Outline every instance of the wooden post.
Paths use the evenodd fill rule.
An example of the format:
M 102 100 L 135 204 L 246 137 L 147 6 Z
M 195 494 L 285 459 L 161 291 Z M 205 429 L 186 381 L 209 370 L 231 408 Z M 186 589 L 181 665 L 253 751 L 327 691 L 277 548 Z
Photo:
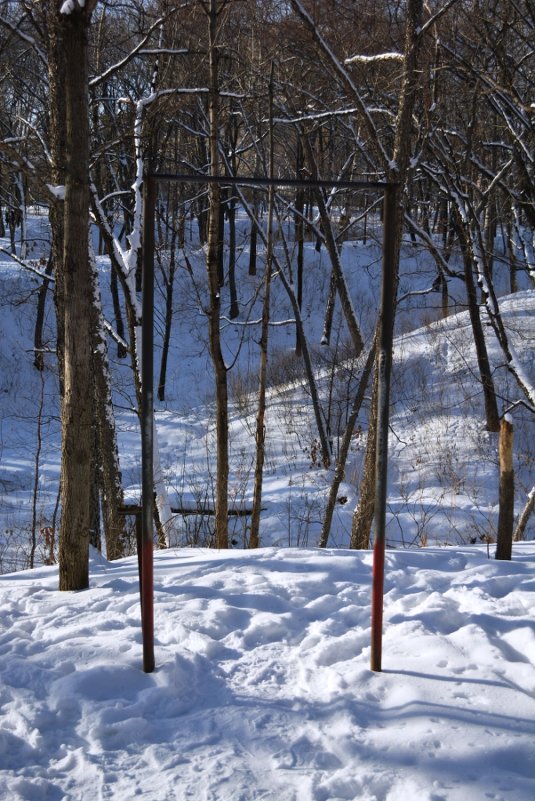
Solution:
M 511 560 L 512 554 L 514 510 L 514 481 L 513 458 L 513 425 L 510 417 L 507 413 L 501 420 L 499 440 L 499 512 L 497 538 L 496 559 L 505 560 Z

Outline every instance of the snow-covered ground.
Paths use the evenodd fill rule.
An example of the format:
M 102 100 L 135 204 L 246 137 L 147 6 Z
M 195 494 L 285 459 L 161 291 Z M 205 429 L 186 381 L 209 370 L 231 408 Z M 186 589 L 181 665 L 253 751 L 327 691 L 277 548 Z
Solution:
M 533 801 L 535 786 L 535 544 L 516 544 L 513 562 L 495 562 L 482 546 L 391 551 L 387 553 L 383 673 L 369 671 L 371 554 L 363 551 L 266 548 L 257 552 L 175 549 L 155 554 L 156 671 L 142 673 L 137 575 L 134 558 L 109 564 L 95 552 L 92 557 L 90 590 L 74 594 L 57 592 L 57 568 L 49 567 L 0 577 L 0 798 L 12 801 L 132 801 L 253 801 Z
M 143 674 L 136 557 L 112 563 L 92 552 L 90 590 L 77 594 L 59 593 L 56 566 L 0 576 L 0 798 L 10 801 L 129 801 L 134 797 L 159 801 L 532 801 L 535 793 L 535 731 L 534 520 L 509 563 L 493 561 L 493 545 L 498 509 L 497 437 L 485 431 L 474 352 L 461 281 L 450 281 L 451 317 L 440 320 L 438 294 L 408 296 L 398 312 L 392 388 L 383 673 L 369 671 L 371 553 L 346 551 L 366 440 L 367 405 L 359 419 L 327 550 L 315 550 L 331 476 L 315 458 L 316 429 L 300 361 L 293 356 L 295 333 L 289 303 L 275 278 L 271 343 L 262 524 L 262 550 L 247 552 L 244 518 L 233 518 L 233 550 L 223 553 L 200 547 L 210 540 L 210 518 L 176 516 L 172 542 L 191 547 L 155 552 L 156 672 Z M 26 565 L 34 528 L 37 565 L 47 557 L 46 537 L 56 509 L 60 455 L 57 386 L 52 353 L 42 374 L 31 367 L 37 279 L 5 258 L 0 264 L 0 573 Z M 213 385 L 203 317 L 189 271 L 178 270 L 166 400 L 156 406 L 156 422 L 162 465 L 172 504 L 211 506 L 213 495 Z M 251 503 L 259 328 L 242 324 L 258 318 L 257 283 L 239 261 L 241 318 L 222 323 L 231 394 L 231 504 L 240 508 Z M 323 411 L 336 449 L 359 376 L 359 365 L 347 357 L 347 336 L 338 311 L 330 347 L 319 347 L 329 274 L 325 251 L 318 252 L 307 242 L 303 316 L 315 363 Z M 129 368 L 110 345 L 121 463 L 128 499 L 139 498 L 140 443 Z M 342 258 L 364 336 L 368 342 L 376 319 L 380 263 L 378 243 L 344 242 Z M 507 328 L 527 374 L 535 380 L 535 292 L 527 290 L 506 297 L 507 271 L 495 275 Z M 535 441 L 533 416 L 520 406 L 514 410 L 517 515 L 534 483 Z M 435 273 L 426 253 L 408 244 L 404 245 L 400 294 L 431 287 Z M 501 410 L 521 397 L 489 328 L 487 338 Z M 30 217 L 31 256 L 46 252 L 46 218 Z M 194 275 L 204 276 L 204 254 L 191 243 L 188 252 Z M 105 304 L 109 318 L 108 259 L 99 257 Z M 55 326 L 50 296 L 44 338 L 53 347 Z M 161 339 L 163 297 L 157 293 L 156 336 Z M 248 256 L 244 228 L 241 259 Z

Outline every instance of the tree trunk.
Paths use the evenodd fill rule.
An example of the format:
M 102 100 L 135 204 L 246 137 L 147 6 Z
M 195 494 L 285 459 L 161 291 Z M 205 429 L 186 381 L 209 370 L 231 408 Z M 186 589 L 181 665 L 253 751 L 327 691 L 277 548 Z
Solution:
M 402 233 L 406 199 L 402 190 L 409 180 L 412 133 L 412 118 L 419 81 L 419 57 L 421 46 L 421 28 L 423 4 L 422 0 L 410 0 L 407 4 L 407 12 L 404 51 L 404 71 L 398 115 L 397 114 L 393 156 L 390 165 L 386 165 L 388 179 L 400 184 L 399 203 L 393 226 L 394 232 L 393 257 L 396 263 L 396 279 L 392 294 L 394 307 L 396 301 Z M 377 366 L 376 362 L 366 450 L 364 473 L 360 488 L 360 500 L 354 515 L 352 526 L 351 547 L 358 548 L 368 547 L 374 511 L 376 476 L 376 443 L 378 411 L 377 407 L 378 385 Z M 391 314 L 393 326 L 395 316 L 395 307 Z
M 110 287 L 113 305 L 116 331 L 121 340 L 125 341 L 125 328 L 122 315 L 117 274 L 116 270 L 112 268 L 110 278 Z M 124 345 L 119 342 L 117 345 L 117 357 L 121 359 L 126 357 L 127 351 Z M 105 240 L 99 228 L 99 241 L 101 242 L 105 253 Z
M 331 461 L 331 447 L 325 430 L 324 419 L 321 407 L 310 354 L 305 336 L 302 318 L 295 293 L 291 284 L 285 274 L 283 268 L 274 255 L 274 262 L 278 270 L 278 277 L 281 281 L 291 303 L 296 322 L 297 334 L 300 340 L 303 361 L 311 398 L 320 443 L 322 464 L 325 469 L 329 468 Z
M 105 334 L 96 266 L 92 258 L 91 262 L 93 287 L 92 298 L 92 349 L 95 399 L 97 443 L 96 447 L 99 495 L 102 511 L 107 559 L 112 560 L 124 556 L 124 546 L 126 535 L 124 524 L 124 517 L 119 514 L 119 510 L 124 504 L 124 499 L 116 433 L 109 367 L 106 334 Z
M 230 301 L 229 318 L 234 319 L 239 316 L 239 309 L 236 282 L 236 213 L 234 193 L 231 190 L 231 196 L 227 201 L 227 213 L 229 232 L 229 260 L 228 264 L 229 286 Z
M 100 482 L 101 474 L 98 459 L 98 434 L 96 428 L 93 431 L 94 436 L 93 445 L 91 452 L 91 464 L 92 478 L 90 486 L 90 529 L 89 544 L 101 553 L 102 548 L 101 525 L 100 494 Z M 93 388 L 96 397 L 95 387 Z
M 263 484 L 263 473 L 265 458 L 265 424 L 268 348 L 270 312 L 270 300 L 272 271 L 274 187 L 270 185 L 269 195 L 266 257 L 264 271 L 264 296 L 263 301 L 260 346 L 260 358 L 258 404 L 256 423 L 256 455 L 254 479 L 253 505 L 251 519 L 251 530 L 249 544 L 249 548 L 257 548 L 260 543 L 260 520 Z M 273 128 L 273 64 L 272 62 L 269 86 L 269 177 L 273 179 L 274 165 Z
M 0 196 L 0 237 L 5 237 L 6 233 L 4 219 L 4 214 L 3 207 Z M 0 195 L 2 190 L 2 174 L 0 169 Z
M 229 468 L 228 453 L 229 445 L 228 422 L 228 400 L 227 369 L 221 348 L 220 327 L 220 216 L 221 206 L 220 187 L 216 182 L 209 185 L 209 214 L 207 256 L 207 264 L 209 295 L 208 319 L 210 351 L 215 373 L 216 393 L 216 476 L 215 503 L 215 543 L 217 548 L 228 548 L 228 488 Z M 219 132 L 218 52 L 216 43 L 219 26 L 217 0 L 210 0 L 209 13 L 209 57 L 210 75 L 209 98 L 209 148 L 211 175 L 215 176 L 219 174 L 218 136 Z
M 44 279 L 39 289 L 38 296 L 35 326 L 34 329 L 34 366 L 38 371 L 43 371 L 44 367 L 44 358 L 43 349 L 44 345 L 43 336 L 44 323 L 45 319 L 46 299 L 50 281 Z M 50 255 L 45 269 L 45 274 L 51 277 L 53 270 L 53 264 L 52 255 Z
M 525 530 L 529 519 L 535 508 L 535 485 L 528 495 L 527 501 L 520 515 L 514 534 L 514 541 L 522 541 L 525 537 Z
M 257 272 L 257 246 L 258 232 L 256 220 L 251 221 L 250 238 L 249 260 L 248 265 L 248 272 L 249 276 L 256 276 Z M 257 204 L 256 200 L 253 200 L 253 208 L 255 219 L 257 215 Z
M 353 516 L 350 547 L 354 549 L 368 549 L 370 545 L 370 537 L 375 507 L 376 467 L 377 413 L 378 385 L 378 372 L 376 364 L 374 372 L 370 414 L 367 437 L 367 443 L 364 462 L 363 476 L 360 484 L 359 501 Z
M 253 504 L 251 519 L 251 530 L 249 544 L 249 548 L 257 548 L 260 543 L 260 520 L 264 465 L 265 459 L 265 425 L 268 341 L 270 310 L 270 294 L 272 270 L 272 221 L 273 187 L 270 188 L 268 235 L 268 245 L 266 257 L 264 284 L 264 292 L 260 346 L 260 360 L 258 402 L 256 422 L 256 455 L 254 481 Z
M 158 386 L 158 400 L 163 403 L 165 399 L 166 378 L 167 366 L 172 326 L 174 284 L 174 280 L 176 269 L 176 264 L 175 249 L 178 232 L 173 230 L 170 246 L 169 276 L 163 276 L 163 281 L 166 289 L 164 331 Z
M 76 9 L 70 14 L 63 14 L 60 23 L 65 64 L 66 154 L 66 170 L 64 216 L 64 394 L 61 413 L 62 433 L 62 509 L 59 552 L 59 590 L 80 590 L 88 587 L 88 552 L 91 526 L 90 513 L 91 486 L 93 481 L 91 452 L 93 443 L 95 419 L 92 391 L 91 323 L 92 285 L 89 255 L 89 153 L 88 96 L 88 31 L 92 3 L 87 9 Z
M 65 54 L 61 39 L 59 10 L 56 3 L 48 3 L 47 7 L 48 49 L 48 70 L 49 76 L 50 122 L 51 184 L 55 186 L 64 186 L 65 182 L 66 145 L 65 110 Z M 56 326 L 57 332 L 56 351 L 60 389 L 60 395 L 63 395 L 64 309 L 63 252 L 64 248 L 64 201 L 57 196 L 49 203 L 49 219 L 51 230 L 51 257 L 55 276 L 54 291 L 54 302 L 56 314 Z
M 319 547 L 327 547 L 328 540 L 330 533 L 335 506 L 338 496 L 339 487 L 345 476 L 345 468 L 357 418 L 363 402 L 366 389 L 368 385 L 375 357 L 375 340 L 365 362 L 351 411 L 344 434 L 337 459 L 324 517 L 319 543 Z M 357 525 L 354 518 L 352 527 Z
M 299 187 L 296 192 L 295 206 L 296 210 L 295 225 L 295 236 L 297 244 L 297 259 L 296 270 L 297 292 L 297 302 L 300 309 L 302 308 L 304 268 L 304 218 L 305 192 L 303 187 Z M 301 137 L 298 137 L 297 143 L 296 164 L 296 178 L 302 178 L 302 172 L 304 168 L 304 157 Z M 301 344 L 298 331 L 296 329 L 296 335 L 295 352 L 297 356 L 301 356 Z
M 322 190 L 318 188 L 315 194 L 325 239 L 325 243 L 332 267 L 333 274 L 335 282 L 342 308 L 355 351 L 355 355 L 359 355 L 364 347 L 362 338 L 340 260 L 340 256 L 333 231 L 330 217 L 327 210 Z M 317 177 L 318 171 L 311 145 L 308 137 L 303 137 L 306 157 L 312 174 Z M 331 334 L 329 330 L 326 341 Z
M 513 458 L 513 426 L 507 415 L 501 421 L 499 444 L 499 466 L 500 470 L 499 483 L 499 514 L 497 536 L 497 545 L 495 557 L 499 560 L 511 560 L 513 536 L 514 506 L 514 481 Z
M 321 341 L 321 345 L 329 345 L 332 331 L 332 326 L 334 317 L 334 313 L 336 301 L 336 296 L 337 284 L 334 269 L 331 269 L 331 273 L 329 283 L 329 287 L 325 313 L 323 329 Z
M 487 429 L 491 432 L 496 432 L 500 430 L 500 423 L 495 391 L 490 366 L 477 298 L 477 293 L 473 275 L 472 260 L 470 249 L 465 242 L 463 257 L 465 280 L 470 319 L 473 333 L 477 359 L 483 391 L 486 422 Z

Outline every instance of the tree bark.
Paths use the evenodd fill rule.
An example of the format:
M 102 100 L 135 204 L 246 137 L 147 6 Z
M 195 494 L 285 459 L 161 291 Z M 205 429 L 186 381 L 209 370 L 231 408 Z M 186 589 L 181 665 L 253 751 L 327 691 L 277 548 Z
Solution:
M 124 504 L 124 498 L 116 432 L 108 358 L 107 340 L 105 334 L 96 267 L 93 258 L 91 262 L 93 287 L 92 300 L 92 349 L 96 419 L 96 430 L 97 484 L 102 512 L 107 559 L 112 560 L 124 557 L 124 546 L 126 534 L 124 524 L 124 516 L 120 515 L 119 510 Z
M 319 543 L 319 547 L 327 547 L 339 488 L 345 474 L 345 469 L 356 421 L 364 399 L 364 395 L 369 382 L 375 356 L 375 340 L 365 362 L 351 411 L 344 434 L 337 459 L 324 517 Z M 352 524 L 352 529 L 359 525 L 354 517 Z M 355 535 L 357 541 L 359 535 Z
M 216 395 L 216 477 L 215 500 L 215 543 L 217 548 L 228 548 L 228 491 L 229 469 L 228 453 L 229 445 L 228 420 L 228 398 L 227 369 L 221 348 L 220 321 L 221 300 L 220 295 L 220 214 L 221 206 L 220 187 L 216 182 L 209 185 L 209 212 L 207 258 L 209 297 L 208 319 L 210 351 L 215 373 Z M 218 150 L 219 114 L 218 60 L 217 41 L 219 26 L 219 14 L 217 0 L 210 0 L 209 13 L 209 61 L 210 77 L 208 114 L 209 118 L 209 149 L 211 176 L 219 175 L 219 154 Z
M 266 257 L 264 271 L 264 296 L 263 301 L 260 346 L 260 357 L 258 403 L 256 422 L 256 454 L 254 480 L 253 505 L 251 519 L 251 530 L 249 544 L 249 548 L 257 548 L 260 543 L 260 520 L 263 484 L 263 473 L 265 458 L 265 425 L 268 349 L 272 268 L 273 238 L 274 186 L 269 187 L 267 238 Z M 273 126 L 273 64 L 272 62 L 269 86 L 269 177 L 273 179 L 274 165 Z
M 172 327 L 173 311 L 174 281 L 176 269 L 176 240 L 179 233 L 174 229 L 171 237 L 170 248 L 170 252 L 169 273 L 167 277 L 164 273 L 164 268 L 162 268 L 162 276 L 166 291 L 165 302 L 164 334 L 163 338 L 158 385 L 158 399 L 161 403 L 165 401 L 166 382 L 167 366 Z
M 403 190 L 409 179 L 412 136 L 412 117 L 419 84 L 419 57 L 422 39 L 421 30 L 423 4 L 422 0 L 410 0 L 407 4 L 407 15 L 404 50 L 404 71 L 398 115 L 396 121 L 393 155 L 390 165 L 385 165 L 388 179 L 399 184 L 401 188 L 396 218 L 394 222 L 394 251 L 397 268 L 393 297 L 395 302 L 399 277 L 399 263 L 406 199 Z M 377 363 L 374 376 L 371 411 L 369 420 L 364 472 L 360 487 L 360 500 L 354 514 L 352 526 L 351 547 L 358 548 L 368 547 L 373 519 L 374 509 L 376 474 L 377 399 L 378 382 Z M 392 325 L 395 318 L 395 309 L 392 309 Z
M 500 424 L 495 391 L 481 319 L 477 299 L 477 293 L 473 275 L 472 260 L 469 247 L 465 247 L 463 255 L 465 280 L 470 318 L 471 322 L 478 365 L 483 391 L 486 423 L 487 429 L 491 432 L 496 432 L 500 430 Z
M 63 257 L 64 279 L 64 393 L 61 412 L 62 434 L 62 508 L 59 551 L 59 590 L 84 590 L 89 585 L 88 560 L 91 522 L 90 515 L 91 486 L 93 482 L 91 453 L 95 422 L 94 406 L 92 398 L 91 317 L 92 291 L 89 257 L 89 134 L 88 109 L 88 30 L 92 4 L 86 9 L 77 8 L 70 14 L 60 15 L 65 72 L 66 149 L 66 169 L 64 215 L 64 252 Z
M 365 454 L 363 475 L 359 490 L 359 501 L 353 516 L 350 545 L 354 549 L 368 549 L 370 544 L 370 537 L 374 514 L 375 504 L 376 472 L 376 461 L 378 378 L 377 362 L 376 364 L 373 379 L 370 417 L 368 426 L 366 450 Z
M 44 371 L 44 356 L 43 349 L 44 345 L 43 336 L 43 332 L 45 319 L 46 301 L 50 281 L 44 278 L 42 284 L 39 289 L 38 295 L 35 326 L 34 327 L 34 367 L 40 371 Z M 52 256 L 50 255 L 46 265 L 45 274 L 51 277 L 54 267 Z
M 525 530 L 529 519 L 535 508 L 535 485 L 529 493 L 528 498 L 519 518 L 514 534 L 514 541 L 522 541 L 525 537 Z
M 496 560 L 511 560 L 512 552 L 514 511 L 514 481 L 513 458 L 513 425 L 506 415 L 501 422 L 499 444 L 499 465 L 500 469 L 499 486 L 499 514 L 497 536 Z
M 66 147 L 65 80 L 65 55 L 61 37 L 59 8 L 56 3 L 50 3 L 46 6 L 48 37 L 48 66 L 50 109 L 49 130 L 51 161 L 51 171 L 50 178 L 52 186 L 65 186 Z M 57 333 L 56 350 L 60 388 L 60 395 L 63 395 L 63 372 L 64 326 L 63 316 L 64 302 L 63 256 L 64 244 L 64 201 L 56 195 L 49 205 L 49 219 L 51 230 L 51 257 L 55 276 L 54 291 L 54 299 Z

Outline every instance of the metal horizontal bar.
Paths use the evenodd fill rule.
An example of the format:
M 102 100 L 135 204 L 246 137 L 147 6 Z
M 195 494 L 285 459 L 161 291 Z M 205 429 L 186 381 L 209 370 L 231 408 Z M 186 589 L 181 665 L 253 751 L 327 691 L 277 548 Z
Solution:
M 284 187 L 305 188 L 309 187 L 316 188 L 320 187 L 346 189 L 379 189 L 383 191 L 388 187 L 396 185 L 391 183 L 382 181 L 357 181 L 313 179 L 279 178 L 270 178 L 259 176 L 216 176 L 193 174 L 156 173 L 151 173 L 146 177 L 158 181 L 171 181 L 202 184 L 217 183 L 224 185 L 232 185 L 266 187 Z

